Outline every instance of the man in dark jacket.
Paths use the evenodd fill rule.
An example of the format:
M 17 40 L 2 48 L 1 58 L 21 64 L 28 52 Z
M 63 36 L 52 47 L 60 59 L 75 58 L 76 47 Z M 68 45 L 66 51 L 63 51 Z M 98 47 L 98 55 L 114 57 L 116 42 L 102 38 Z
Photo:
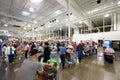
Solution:
M 61 45 L 59 41 L 57 43 L 57 51 L 59 52 L 60 51 L 60 47 Z
M 47 42 L 45 42 L 44 54 L 44 58 L 43 62 L 47 62 L 48 59 L 49 61 L 50 57 L 51 51 L 49 47 L 49 43 Z
M 81 60 L 84 56 L 83 52 L 83 48 L 81 44 L 80 44 L 77 46 L 78 56 L 79 63 L 81 63 Z

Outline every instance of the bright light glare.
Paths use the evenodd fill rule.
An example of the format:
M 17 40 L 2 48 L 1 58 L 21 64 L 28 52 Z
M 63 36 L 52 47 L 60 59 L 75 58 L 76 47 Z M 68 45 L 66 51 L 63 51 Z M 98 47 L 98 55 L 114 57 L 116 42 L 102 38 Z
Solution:
M 119 0 L 117 4 L 120 5 L 120 1 Z
M 48 27 L 51 27 L 49 24 Z
M 27 16 L 31 15 L 30 14 L 29 12 L 23 11 L 22 10 L 22 15 Z
M 105 14 L 104 17 L 109 17 L 110 15 L 109 14 Z
M 82 24 L 84 22 L 80 21 L 79 20 L 79 24 Z
M 44 0 L 30 0 L 31 3 L 39 3 L 43 1 Z
M 6 27 L 9 25 L 5 24 L 3 25 Z
M 60 30 L 62 30 L 61 27 Z
M 74 15 L 70 15 L 70 17 L 74 17 Z
M 39 28 L 42 30 L 43 30 L 43 27 Z
M 8 32 L 4 30 L 4 33 L 6 33 Z
M 26 27 L 24 27 L 24 30 L 26 30 Z
M 93 13 L 94 13 L 100 10 L 98 9 L 94 9 L 92 10 L 86 13 L 90 14 Z
M 91 11 L 87 12 L 89 14 L 92 12 L 89 12 Z
M 54 14 L 58 15 L 62 13 L 62 11 L 60 10 L 58 10 L 54 12 L 56 13 Z
M 60 20 L 56 20 L 57 24 L 59 21 Z
M 97 12 L 99 9 L 95 9 L 90 12 L 92 13 Z
M 38 30 L 39 29 L 35 29 L 36 33 Z
M 31 6 L 29 9 L 30 12 L 34 12 L 34 10 Z
M 31 25 L 28 25 L 28 27 L 31 27 Z
M 34 23 L 37 23 L 37 21 L 34 21 Z

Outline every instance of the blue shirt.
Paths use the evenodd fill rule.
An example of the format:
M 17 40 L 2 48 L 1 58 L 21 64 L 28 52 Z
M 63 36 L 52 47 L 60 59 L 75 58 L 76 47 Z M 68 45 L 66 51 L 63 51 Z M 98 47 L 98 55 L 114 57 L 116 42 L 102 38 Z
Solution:
M 66 54 L 66 48 L 64 47 L 60 47 L 60 55 L 65 54 Z
M 12 48 L 10 48 L 10 55 L 12 55 Z
M 0 56 L 2 56 L 2 42 L 0 42 Z

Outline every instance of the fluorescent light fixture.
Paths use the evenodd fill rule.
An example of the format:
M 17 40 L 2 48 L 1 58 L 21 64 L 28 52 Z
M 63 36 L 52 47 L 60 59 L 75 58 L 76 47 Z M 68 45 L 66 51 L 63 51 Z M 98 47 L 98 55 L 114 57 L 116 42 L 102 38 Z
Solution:
M 99 9 L 95 9 L 90 12 L 92 13 L 97 12 Z
M 94 13 L 100 10 L 98 9 L 94 9 L 92 10 L 86 13 L 90 14 L 93 13 Z
M 62 13 L 62 11 L 60 10 L 58 10 L 54 12 L 56 13 L 54 14 L 58 15 Z
M 73 13 L 71 16 L 70 14 L 70 17 L 74 17 Z
M 5 24 L 3 25 L 6 27 L 9 25 Z
M 34 12 L 34 10 L 31 6 L 29 9 L 30 12 Z
M 79 20 L 79 24 L 82 24 L 84 22 L 80 21 Z
M 51 27 L 49 24 L 48 27 Z
M 87 12 L 89 14 L 92 12 L 89 12 L 91 11 Z
M 4 33 L 7 33 L 6 29 L 5 31 L 4 29 Z
M 43 27 L 39 28 L 42 30 L 43 30 Z
M 44 0 L 30 0 L 31 3 L 39 3 L 43 1 Z
M 59 21 L 60 20 L 56 20 L 57 24 Z
M 111 15 L 109 14 L 105 14 L 104 17 L 109 17 Z
M 36 33 L 38 30 L 39 29 L 35 29 Z
M 28 27 L 31 27 L 31 25 L 28 25 Z
M 26 30 L 26 27 L 24 27 L 24 30 Z
M 34 21 L 34 23 L 37 23 L 37 21 Z
M 60 27 L 60 32 L 62 30 Z
M 119 0 L 117 4 L 120 5 L 120 1 Z
M 23 11 L 22 10 L 22 15 L 27 16 L 31 15 L 30 14 L 29 12 Z

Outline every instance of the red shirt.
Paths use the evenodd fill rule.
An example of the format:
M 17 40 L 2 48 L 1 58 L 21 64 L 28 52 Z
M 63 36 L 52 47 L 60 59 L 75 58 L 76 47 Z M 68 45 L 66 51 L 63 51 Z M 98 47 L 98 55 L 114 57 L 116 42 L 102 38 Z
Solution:
M 74 42 L 73 45 L 75 48 L 77 46 L 76 42 Z

